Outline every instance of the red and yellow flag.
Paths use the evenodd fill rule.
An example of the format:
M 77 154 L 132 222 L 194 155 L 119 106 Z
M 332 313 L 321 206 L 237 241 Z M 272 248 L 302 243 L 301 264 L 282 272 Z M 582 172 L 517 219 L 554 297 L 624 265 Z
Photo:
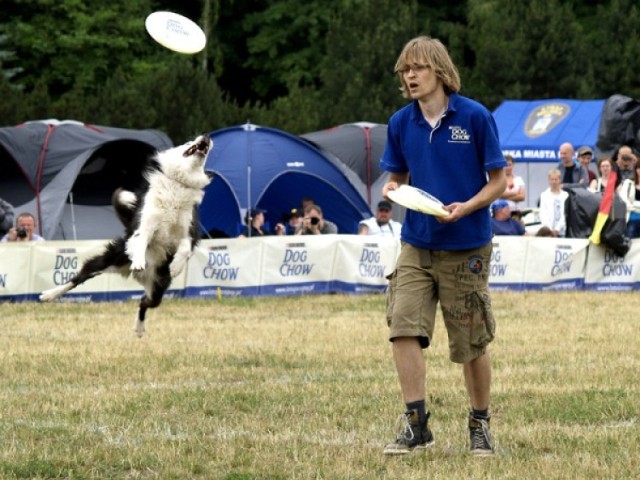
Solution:
M 612 206 L 615 193 L 615 189 L 617 178 L 617 174 L 615 170 L 612 170 L 609 177 L 600 205 L 592 233 L 589 238 L 592 243 L 598 245 L 601 243 L 601 233 L 607 219 L 608 219 Z

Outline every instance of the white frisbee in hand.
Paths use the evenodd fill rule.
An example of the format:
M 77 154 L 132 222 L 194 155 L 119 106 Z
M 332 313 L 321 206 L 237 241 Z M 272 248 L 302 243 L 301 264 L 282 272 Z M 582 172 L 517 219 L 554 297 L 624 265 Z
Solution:
M 180 53 L 188 54 L 192 54 L 202 51 L 206 45 L 206 38 L 204 33 L 198 25 L 189 19 L 181 15 L 172 12 L 164 11 L 159 11 L 150 14 L 145 21 L 145 27 L 150 36 L 158 43 L 167 48 Z
M 391 200 L 400 205 L 416 211 L 431 215 L 443 217 L 450 214 L 443 206 L 442 202 L 432 195 L 418 188 L 407 185 L 402 185 L 395 190 L 390 191 L 386 194 Z

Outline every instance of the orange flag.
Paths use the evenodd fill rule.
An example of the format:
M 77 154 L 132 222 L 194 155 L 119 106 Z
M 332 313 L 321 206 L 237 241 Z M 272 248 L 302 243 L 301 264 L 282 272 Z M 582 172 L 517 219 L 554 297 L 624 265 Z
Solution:
M 612 170 L 609 177 L 600 205 L 592 233 L 589 238 L 592 243 L 598 245 L 601 243 L 601 233 L 607 219 L 608 219 L 611 209 L 615 192 L 615 187 L 617 178 L 617 174 L 615 170 Z

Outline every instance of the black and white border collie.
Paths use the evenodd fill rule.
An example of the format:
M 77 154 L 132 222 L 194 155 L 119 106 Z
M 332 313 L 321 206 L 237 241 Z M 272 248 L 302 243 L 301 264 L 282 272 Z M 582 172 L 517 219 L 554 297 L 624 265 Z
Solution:
M 181 273 L 198 241 L 200 230 L 198 208 L 204 195 L 203 188 L 211 182 L 204 170 L 205 159 L 212 143 L 208 136 L 200 136 L 193 141 L 177 147 L 160 152 L 153 158 L 145 173 L 145 181 L 137 193 L 119 189 L 113 193 L 113 204 L 117 214 L 125 229 L 125 235 L 110 242 L 102 253 L 87 260 L 76 276 L 67 283 L 43 292 L 39 297 L 42 302 L 52 301 L 89 279 L 107 271 L 117 272 L 126 277 L 130 275 L 144 287 L 144 293 L 140 301 L 134 328 L 140 338 L 146 330 L 144 325 L 146 310 L 160 305 L 164 294 L 169 287 L 172 279 Z

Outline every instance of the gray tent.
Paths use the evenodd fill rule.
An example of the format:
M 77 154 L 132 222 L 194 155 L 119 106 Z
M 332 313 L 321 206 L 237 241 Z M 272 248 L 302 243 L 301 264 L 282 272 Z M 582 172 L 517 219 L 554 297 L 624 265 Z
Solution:
M 380 168 L 380 162 L 387 140 L 387 125 L 368 122 L 357 122 L 337 126 L 324 130 L 302 134 L 301 137 L 321 150 L 323 154 L 351 172 L 349 179 L 367 201 L 370 208 L 374 211 L 377 204 L 382 198 L 381 190 L 384 184 L 388 180 L 389 174 Z M 393 216 L 397 220 L 403 220 L 405 208 L 396 205 Z
M 0 129 L 0 197 L 14 205 L 16 215 L 24 211 L 31 212 L 36 217 L 39 233 L 46 239 L 98 239 L 111 238 L 122 233 L 122 228 L 111 206 L 111 195 L 118 186 L 133 189 L 139 184 L 146 159 L 157 150 L 171 148 L 173 144 L 166 134 L 155 130 L 133 130 L 85 124 L 75 121 L 42 120 Z

